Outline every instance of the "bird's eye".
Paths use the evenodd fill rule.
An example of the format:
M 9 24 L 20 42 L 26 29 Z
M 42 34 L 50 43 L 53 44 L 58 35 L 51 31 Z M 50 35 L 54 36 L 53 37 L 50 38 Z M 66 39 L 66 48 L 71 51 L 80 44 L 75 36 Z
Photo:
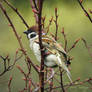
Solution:
M 30 37 L 31 38 L 35 37 L 37 35 L 35 34 L 31 34 Z

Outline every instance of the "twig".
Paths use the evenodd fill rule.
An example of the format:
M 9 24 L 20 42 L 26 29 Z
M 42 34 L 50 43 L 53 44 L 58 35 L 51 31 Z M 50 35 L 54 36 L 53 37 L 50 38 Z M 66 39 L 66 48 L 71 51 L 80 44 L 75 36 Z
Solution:
M 53 86 L 53 77 L 50 82 L 49 85 L 50 83 L 49 87 L 50 85 L 50 89 L 49 92 L 53 92 L 53 88 L 52 90 Z
M 11 76 L 8 83 L 8 92 L 11 92 L 11 88 L 12 76 Z
M 20 18 L 28 29 L 29 27 L 27 23 L 24 19 L 23 17 L 17 9 L 18 8 L 14 8 L 14 7 L 11 3 L 6 0 L 3 0 L 12 10 L 16 12 L 16 13 Z
M 75 47 L 77 44 L 81 39 L 79 38 L 76 40 L 75 41 L 71 47 L 69 48 L 67 52 L 70 52 L 74 47 L 75 49 Z
M 79 1 L 81 0 L 77 0 L 82 9 L 83 10 L 90 21 L 92 24 L 92 19 L 84 7 L 83 8 L 82 2 Z
M 53 19 L 53 15 L 49 21 L 49 23 L 47 27 L 45 28 L 47 29 L 46 34 L 48 34 L 50 26 L 51 26 Z
M 42 27 L 44 30 L 45 25 L 45 21 L 46 17 L 45 15 L 43 18 L 42 16 Z
M 63 75 L 62 72 L 60 67 L 59 66 L 60 76 L 61 84 L 62 92 L 66 92 L 65 91 L 63 83 L 63 77 L 62 79 Z
M 27 60 L 27 62 L 30 62 L 33 67 L 36 71 L 37 72 L 39 73 L 38 69 L 36 67 L 31 60 L 27 55 L 26 51 L 25 51 L 21 41 L 20 37 L 17 32 L 11 20 L 6 11 L 3 7 L 0 1 L 0 7 L 5 16 L 10 24 L 16 37 L 21 48 L 21 50 L 25 56 Z
M 34 13 L 34 17 L 35 17 L 36 24 L 38 24 L 38 13 L 39 11 L 37 6 L 38 2 L 37 0 L 30 0 L 31 5 L 33 13 Z
M 83 42 L 85 46 L 88 50 L 88 52 L 92 59 L 92 54 L 88 45 L 86 40 L 83 38 L 80 39 L 83 41 Z
M 37 0 L 33 0 L 34 6 L 35 7 L 37 11 L 39 11 L 37 5 Z
M 32 92 L 32 87 L 31 89 L 32 82 L 31 84 L 31 80 L 30 78 L 28 85 L 29 83 L 28 88 L 28 92 Z
M 13 68 L 13 65 L 9 65 L 9 61 L 10 61 L 8 54 L 5 58 L 2 56 L 0 56 L 0 58 L 2 58 L 4 64 L 4 68 L 3 72 L 0 73 L 0 76 L 4 75 L 5 73 Z M 8 67 L 7 64 L 7 60 L 8 62 Z
M 25 88 L 23 89 L 27 90 L 28 79 L 27 81 L 28 77 L 27 75 L 19 65 L 17 65 L 17 67 L 22 74 L 24 75 L 25 79 Z
M 89 84 L 89 81 L 92 81 L 92 78 L 89 78 L 79 82 L 77 82 L 81 79 L 79 78 L 71 83 L 64 85 L 64 87 L 68 87 L 81 85 L 84 86 L 82 85 L 88 82 Z M 61 88 L 61 86 L 57 86 L 52 88 L 55 89 L 55 90 L 59 88 Z M 46 88 L 44 89 L 47 90 L 50 88 L 48 87 Z
M 57 8 L 55 8 L 55 15 L 56 19 L 54 20 L 56 27 L 55 39 L 56 40 L 57 40 L 57 36 L 58 30 L 58 25 L 57 21 L 58 19 Z
M 64 31 L 64 27 L 63 27 L 61 32 L 64 38 L 65 46 L 64 44 L 64 49 L 67 53 L 67 40 L 66 35 Z

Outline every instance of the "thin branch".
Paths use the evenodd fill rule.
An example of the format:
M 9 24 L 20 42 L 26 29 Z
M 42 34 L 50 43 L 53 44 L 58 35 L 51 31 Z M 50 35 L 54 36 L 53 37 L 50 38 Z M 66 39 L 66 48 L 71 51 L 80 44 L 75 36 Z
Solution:
M 55 15 L 56 19 L 54 20 L 56 27 L 55 39 L 56 40 L 57 40 L 57 36 L 58 30 L 58 25 L 57 21 L 58 19 L 57 8 L 55 8 Z
M 60 72 L 60 76 L 61 84 L 62 92 L 66 92 L 65 91 L 63 83 L 63 76 L 60 66 L 59 68 Z
M 32 11 L 33 11 L 36 23 L 37 25 L 38 21 L 38 11 L 39 11 L 37 6 L 38 2 L 37 0 L 30 0 L 31 8 L 32 6 Z
M 9 58 L 8 54 L 5 58 L 2 56 L 0 56 L 0 57 L 3 61 L 4 65 L 2 66 L 4 66 L 4 70 L 0 73 L 0 76 L 4 75 L 7 71 L 11 70 L 13 67 L 11 64 L 10 66 L 8 62 L 8 68 L 7 65 L 7 60 L 9 62 L 10 61 Z
M 90 49 L 88 45 L 86 40 L 83 38 L 80 39 L 83 41 L 83 42 L 88 51 L 88 52 L 92 59 L 92 54 Z
M 65 46 L 64 44 L 64 49 L 67 53 L 67 40 L 66 35 L 64 31 L 64 29 L 63 27 L 61 32 L 64 38 Z
M 77 44 L 81 39 L 79 38 L 76 40 L 75 41 L 71 47 L 69 48 L 67 52 L 70 52 L 74 47 L 75 49 L 75 47 Z
M 39 11 L 37 5 L 37 0 L 33 0 L 34 6 L 35 7 L 37 11 Z
M 73 83 L 65 84 L 64 87 L 65 87 L 78 86 L 79 85 L 83 86 L 83 84 L 88 83 L 92 81 L 92 78 L 85 79 L 85 80 L 78 82 L 80 79 L 79 77 L 78 79 L 72 82 Z M 61 88 L 61 86 L 56 86 L 52 88 L 55 89 L 55 90 L 59 88 Z M 48 87 L 46 88 L 44 89 L 47 90 L 50 88 Z
M 27 55 L 27 54 L 22 44 L 20 37 L 17 32 L 11 20 L 6 11 L 3 7 L 0 1 L 0 7 L 5 16 L 10 24 L 16 37 L 21 48 L 21 50 L 25 56 L 27 60 L 27 62 L 31 63 L 31 64 L 36 71 L 37 72 L 39 73 L 38 69 L 36 67 L 31 60 Z
M 46 34 L 48 34 L 50 26 L 51 26 L 53 19 L 53 15 L 49 21 L 49 23 L 47 27 L 45 28 L 47 29 Z
M 77 0 L 82 9 L 92 24 L 92 18 L 91 17 L 82 4 L 83 3 L 79 0 Z
M 15 12 L 20 18 L 23 22 L 28 29 L 29 27 L 27 23 L 24 19 L 23 17 L 17 9 L 17 8 L 14 7 L 11 3 L 6 0 L 2 0 L 14 11 L 15 11 Z
M 8 83 L 8 92 L 11 92 L 11 87 L 12 77 L 11 75 Z

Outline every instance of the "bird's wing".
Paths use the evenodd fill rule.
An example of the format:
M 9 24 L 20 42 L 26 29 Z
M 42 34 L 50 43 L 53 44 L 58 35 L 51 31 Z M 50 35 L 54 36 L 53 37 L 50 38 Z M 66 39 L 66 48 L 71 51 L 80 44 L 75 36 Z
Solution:
M 60 44 L 53 39 L 54 38 L 48 35 L 42 35 L 42 43 L 44 47 L 44 48 L 48 49 L 46 51 L 48 50 L 49 54 L 50 53 L 56 54 L 57 52 L 64 56 L 65 60 L 67 60 L 67 55 L 65 51 Z M 37 38 L 36 42 L 39 43 L 38 39 Z
M 58 51 L 61 55 L 62 53 L 64 57 L 67 58 L 67 54 L 63 48 L 62 48 L 61 44 L 60 44 L 54 40 L 51 36 L 45 35 L 42 37 L 43 46 L 46 47 L 51 50 L 55 52 L 56 51 L 57 52 Z

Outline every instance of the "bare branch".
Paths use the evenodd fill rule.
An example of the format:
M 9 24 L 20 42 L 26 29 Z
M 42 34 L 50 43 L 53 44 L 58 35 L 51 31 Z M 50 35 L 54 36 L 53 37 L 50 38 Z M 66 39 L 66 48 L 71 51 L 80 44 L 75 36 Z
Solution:
M 8 83 L 8 92 L 11 92 L 11 87 L 12 77 L 11 75 Z
M 82 40 L 84 44 L 87 49 L 89 54 L 91 57 L 92 59 L 92 54 L 90 49 L 88 45 L 86 40 L 84 38 L 80 39 Z
M 62 73 L 64 72 L 61 71 L 61 67 L 59 67 L 60 75 L 61 84 L 62 92 L 66 92 L 65 91 L 63 83 L 63 74 Z
M 56 19 L 54 20 L 56 27 L 55 39 L 56 40 L 57 40 L 57 36 L 58 30 L 58 25 L 57 21 L 58 19 L 57 8 L 55 8 L 55 15 Z
M 39 71 L 38 70 L 29 57 L 28 57 L 26 52 L 22 44 L 20 37 L 17 32 L 13 24 L 6 11 L 3 7 L 0 1 L 0 7 L 5 16 L 10 24 L 16 37 L 21 48 L 21 50 L 25 56 L 27 60 L 27 62 L 31 63 L 31 64 L 38 73 Z
M 82 2 L 79 0 L 77 0 L 78 2 L 85 14 L 87 16 L 91 23 L 92 23 L 92 18 L 91 17 L 82 4 L 83 0 Z
M 66 35 L 64 31 L 64 29 L 63 27 L 61 32 L 64 38 L 65 46 L 64 44 L 64 49 L 67 53 L 67 40 Z
M 43 1 L 45 0 L 39 0 L 39 6 L 38 4 L 39 9 L 38 20 L 38 24 L 39 38 L 39 42 L 41 53 L 41 58 L 40 71 L 40 76 L 39 74 L 40 82 L 40 91 L 43 92 L 44 92 L 44 71 L 43 73 L 44 67 L 44 54 L 42 42 L 42 22 L 41 24 L 42 13 Z
M 17 9 L 18 8 L 14 8 L 14 7 L 11 3 L 6 0 L 3 0 L 12 10 L 16 12 L 16 13 L 20 18 L 28 29 L 29 27 L 27 23 L 24 19 L 23 17 Z

